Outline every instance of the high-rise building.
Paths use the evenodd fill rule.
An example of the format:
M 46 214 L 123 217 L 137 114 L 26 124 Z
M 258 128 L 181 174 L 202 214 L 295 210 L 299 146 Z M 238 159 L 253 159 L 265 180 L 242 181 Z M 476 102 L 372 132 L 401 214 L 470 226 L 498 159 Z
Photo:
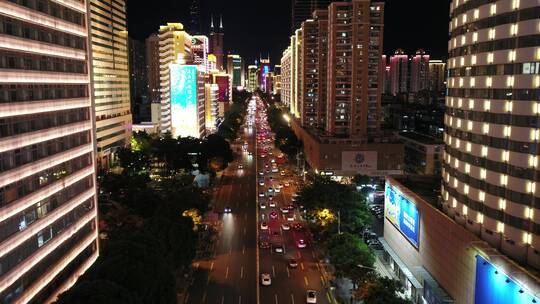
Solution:
M 169 23 L 166 25 L 160 27 L 159 34 L 160 85 L 161 101 L 161 116 L 160 129 L 162 133 L 172 132 L 171 117 L 171 93 L 170 70 L 170 65 L 178 62 L 179 59 L 184 61 L 181 63 L 186 63 L 192 60 L 191 46 L 192 38 L 188 33 L 184 31 L 184 26 L 180 23 Z M 190 71 L 189 71 L 192 76 L 191 69 Z
M 148 93 L 149 99 L 151 103 L 160 103 L 161 98 L 160 87 L 160 81 L 159 42 L 159 34 L 152 34 L 145 40 L 146 50 L 146 61 L 147 69 L 148 89 Z
M 233 87 L 236 87 L 243 86 L 244 82 L 244 67 L 242 58 L 239 55 L 231 54 L 227 56 L 227 73 L 232 76 L 232 83 Z
M 248 89 L 252 92 L 256 91 L 258 88 L 258 67 L 255 65 L 252 65 L 248 66 Z
M 69 288 L 76 280 L 98 258 L 98 242 L 95 175 L 96 165 L 95 129 L 91 83 L 90 45 L 87 0 L 46 2 L 47 13 L 32 1 L 0 1 L 0 232 L 0 281 L 0 303 L 53 303 L 59 294 Z M 122 78 L 118 86 L 127 92 L 126 111 L 129 111 L 129 83 Z M 127 52 L 124 44 L 125 59 L 127 65 Z
M 292 20 L 292 24 L 291 33 L 294 34 L 296 30 L 301 27 L 301 23 L 307 20 L 307 19 L 311 19 L 313 12 L 318 9 L 327 9 L 328 5 L 333 1 L 331 0 L 291 0 L 292 9 L 291 16 Z
M 324 129 L 325 125 L 326 113 L 327 87 L 327 76 L 328 22 L 328 10 L 316 10 L 313 14 L 313 19 L 309 19 L 302 23 L 302 31 L 304 35 L 301 46 L 303 62 L 302 70 L 303 78 L 300 91 L 301 91 L 299 103 L 300 107 L 300 121 L 302 126 L 306 128 L 317 129 Z
M 225 65 L 224 34 L 223 19 L 220 15 L 219 27 L 216 29 L 214 25 L 214 19 L 212 15 L 210 34 L 210 52 L 216 56 L 216 60 L 217 68 L 221 71 L 225 70 Z
M 436 92 L 441 92 L 445 90 L 446 86 L 446 63 L 441 60 L 429 60 L 429 68 L 430 90 Z
M 380 70 L 380 74 L 382 78 L 382 83 L 381 85 L 383 94 L 391 94 L 391 68 L 388 64 L 388 59 L 386 55 L 382 55 L 381 59 Z
M 390 70 L 391 78 L 390 76 L 391 86 L 391 95 L 397 95 L 403 93 L 408 93 L 408 69 L 409 61 L 407 56 L 402 49 L 398 49 L 390 59 Z
M 300 97 L 299 95 L 303 79 L 302 72 L 302 59 L 301 55 L 302 35 L 302 30 L 300 27 L 291 38 L 291 90 L 290 111 L 294 117 L 299 118 L 300 116 L 300 107 L 299 103 Z
M 416 93 L 425 90 L 429 90 L 429 67 L 430 55 L 426 54 L 424 50 L 421 49 L 416 52 L 416 56 L 412 57 L 411 64 L 410 87 L 409 93 Z
M 274 69 L 273 82 L 273 90 L 272 94 L 277 95 L 281 95 L 281 65 L 275 65 Z
M 205 125 L 208 131 L 211 132 L 215 130 L 217 126 L 217 122 L 219 111 L 219 106 L 218 102 L 219 94 L 219 88 L 217 84 L 205 84 L 205 92 L 206 96 L 205 97 L 206 101 L 205 112 Z
M 291 88 L 292 84 L 291 71 L 292 73 L 291 64 L 291 45 L 283 53 L 281 59 L 281 101 L 283 105 L 290 109 L 291 105 Z
M 528 264 L 540 269 L 540 187 L 538 183 L 539 150 L 540 76 L 540 42 L 531 35 L 538 32 L 540 15 L 524 13 L 540 10 L 539 3 L 506 0 L 488 3 L 453 1 L 451 5 L 451 14 L 448 68 L 449 72 L 444 137 L 446 147 L 444 156 L 442 197 L 444 201 L 444 209 L 450 217 L 507 255 L 524 264 Z
M 201 5 L 200 0 L 192 0 L 189 10 L 189 29 L 192 34 L 196 35 L 201 33 L 201 28 L 200 11 Z
M 103 168 L 109 168 L 114 158 L 114 152 L 119 148 L 129 145 L 131 137 L 131 129 L 132 119 L 130 97 L 129 64 L 126 9 L 125 0 L 119 0 L 104 2 L 97 0 L 90 0 L 90 24 L 93 76 L 93 94 L 97 133 L 98 165 Z
M 351 2 L 334 2 L 329 6 L 328 27 L 328 63 L 326 132 L 332 136 L 341 137 L 365 137 L 378 134 L 380 130 L 381 94 L 381 83 L 379 67 L 381 62 L 384 20 L 384 4 L 376 2 L 372 3 L 368 0 L 355 0 Z
M 269 57 L 267 58 L 261 58 L 260 61 L 260 80 L 259 87 L 263 92 L 268 93 L 269 93 L 269 88 L 267 82 L 267 76 L 271 71 L 270 59 Z
M 130 37 L 128 41 L 129 51 L 129 61 L 130 83 L 130 89 L 131 105 L 133 116 L 133 120 L 135 123 L 139 123 L 150 120 L 150 108 L 148 96 L 148 88 L 146 58 L 146 51 L 145 44 Z

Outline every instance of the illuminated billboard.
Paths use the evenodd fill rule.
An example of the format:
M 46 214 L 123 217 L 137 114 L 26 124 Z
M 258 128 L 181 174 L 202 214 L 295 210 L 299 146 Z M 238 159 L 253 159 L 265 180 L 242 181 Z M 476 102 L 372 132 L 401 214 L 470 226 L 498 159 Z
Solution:
M 172 134 L 174 138 L 179 136 L 186 137 L 190 136 L 198 138 L 200 136 L 199 131 L 197 104 L 198 95 L 197 94 L 197 67 L 194 65 L 186 65 L 172 64 L 170 67 L 170 83 L 171 105 L 171 114 Z
M 387 183 L 385 191 L 385 217 L 408 239 L 411 244 L 417 248 L 419 247 L 419 234 L 420 216 L 416 205 L 404 196 L 403 194 Z
M 509 277 L 499 269 L 483 257 L 477 254 L 476 261 L 475 304 L 486 304 L 484 303 L 495 304 L 524 303 L 540 303 L 540 299 L 534 296 L 530 291 L 519 285 L 516 281 Z
M 219 90 L 218 91 L 218 101 L 221 102 L 229 102 L 230 100 L 230 79 L 228 75 L 219 75 L 215 77 L 215 81 L 218 86 Z

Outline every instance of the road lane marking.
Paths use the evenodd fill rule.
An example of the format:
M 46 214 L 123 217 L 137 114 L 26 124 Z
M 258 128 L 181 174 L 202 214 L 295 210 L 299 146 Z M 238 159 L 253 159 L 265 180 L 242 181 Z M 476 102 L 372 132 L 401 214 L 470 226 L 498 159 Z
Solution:
M 241 304 L 242 302 L 242 298 L 243 297 L 239 296 L 238 304 Z
M 304 270 L 304 264 L 302 263 L 300 263 L 301 269 Z
M 323 286 L 326 286 L 325 280 L 324 280 L 323 276 L 320 276 L 321 282 Z
M 204 292 L 202 298 L 201 302 L 203 303 L 207 303 L 206 302 L 207 295 L 206 292 Z
M 208 286 L 210 284 L 211 278 L 209 274 L 208 276 L 206 285 Z
M 316 259 L 316 255 L 314 251 L 312 251 L 312 255 L 314 259 Z
M 291 294 L 291 303 L 294 304 L 295 303 L 293 294 Z
M 287 276 L 290 277 L 290 272 L 289 267 L 286 267 L 287 272 Z
M 194 264 L 194 267 L 197 271 L 199 267 L 199 263 L 198 262 Z
M 308 280 L 309 279 L 305 276 L 304 275 L 304 280 L 306 287 L 309 285 Z
M 321 272 L 321 270 L 319 264 L 320 263 L 316 263 L 316 266 L 319 272 Z
M 246 249 L 245 245 L 243 245 L 242 254 L 245 254 L 245 249 Z
M 278 297 L 276 293 L 275 296 L 275 303 L 278 304 Z
M 272 266 L 272 271 L 274 279 L 276 276 L 275 272 L 275 268 L 276 267 Z
M 187 292 L 186 297 L 184 301 L 184 303 L 188 303 L 189 301 L 190 294 L 188 293 Z
M 333 303 L 331 300 L 331 298 L 329 292 L 326 293 L 328 300 L 329 303 Z
M 244 237 L 246 234 L 246 226 L 245 228 L 244 226 L 243 231 Z
M 302 255 L 300 251 L 297 251 L 298 260 L 299 259 L 303 258 L 302 257 Z
M 213 271 L 214 263 L 215 262 L 212 262 L 210 268 L 210 272 L 212 272 Z
M 232 245 L 229 250 L 229 255 L 233 254 L 232 253 Z
M 244 267 L 243 266 L 241 267 L 240 278 L 243 278 L 244 271 Z
M 228 277 L 229 272 L 229 268 L 227 265 L 225 276 L 226 280 Z
M 221 299 L 221 304 L 224 304 L 224 294 Z

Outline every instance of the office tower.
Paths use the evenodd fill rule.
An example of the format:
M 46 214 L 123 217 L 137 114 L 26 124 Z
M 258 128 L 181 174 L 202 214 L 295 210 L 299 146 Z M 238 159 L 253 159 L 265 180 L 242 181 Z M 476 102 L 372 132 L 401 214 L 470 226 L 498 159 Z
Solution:
M 146 60 L 146 48 L 144 43 L 131 38 L 128 39 L 129 53 L 130 90 L 131 104 L 133 116 L 133 120 L 135 123 L 139 123 L 150 120 L 150 108 L 148 96 L 148 86 Z
M 390 68 L 391 78 L 390 76 L 391 84 L 391 95 L 397 95 L 403 93 L 408 93 L 408 67 L 409 63 L 408 61 L 408 57 L 402 49 L 398 49 L 390 59 Z
M 213 54 L 208 54 L 208 70 L 209 72 L 216 71 L 217 69 L 217 60 L 215 55 Z
M 291 15 L 292 19 L 292 25 L 291 32 L 294 36 L 296 29 L 301 28 L 301 23 L 307 20 L 312 18 L 313 12 L 318 9 L 326 9 L 333 0 L 291 0 L 292 7 L 292 11 Z
M 29 1 L 0 1 L 0 135 L 0 262 L 1 266 L 0 303 L 50 303 L 62 292 L 69 288 L 82 273 L 96 260 L 98 255 L 95 168 L 96 155 L 94 114 L 91 94 L 89 28 L 86 15 L 88 3 L 83 0 L 68 2 L 46 2 L 46 6 L 32 6 Z M 53 15 L 53 11 L 63 13 Z
M 162 133 L 172 132 L 171 117 L 171 94 L 170 71 L 170 65 L 177 62 L 178 59 L 184 60 L 184 63 L 192 59 L 191 48 L 191 37 L 188 33 L 184 31 L 184 26 L 180 23 L 167 23 L 167 25 L 161 26 L 159 32 L 159 43 L 160 79 L 161 107 L 161 116 L 160 129 Z M 190 75 L 192 75 L 192 70 L 190 70 Z
M 97 0 L 90 0 L 90 24 L 92 59 L 93 94 L 96 120 L 97 136 L 98 165 L 102 168 L 109 168 L 114 158 L 113 155 L 117 149 L 129 145 L 131 137 L 131 130 L 132 118 L 130 100 L 129 63 L 126 10 L 125 0 L 115 0 L 115 2 L 104 2 Z
M 227 73 L 232 76 L 232 83 L 233 87 L 238 87 L 243 85 L 243 80 L 244 76 L 243 69 L 243 61 L 242 59 L 239 55 L 231 54 L 227 56 Z
M 380 70 L 381 79 L 382 83 L 381 85 L 383 94 L 391 94 L 391 69 L 389 65 L 388 64 L 388 60 L 386 55 L 382 55 L 381 59 Z
M 539 14 L 525 14 L 525 12 L 540 10 L 538 2 L 514 1 L 507 0 L 488 3 L 453 1 L 451 5 L 451 17 L 448 67 L 449 71 L 444 138 L 446 145 L 444 162 L 442 195 L 446 212 L 458 222 L 507 255 L 521 262 L 540 268 L 540 204 L 540 188 L 538 184 L 538 168 L 540 131 L 538 121 L 540 88 L 540 42 L 528 35 L 538 32 Z
M 205 125 L 207 129 L 211 132 L 215 130 L 217 126 L 217 120 L 219 112 L 218 97 L 219 99 L 219 88 L 217 84 L 205 84 L 205 98 L 206 102 L 205 109 Z
M 224 54 L 224 34 L 223 19 L 221 15 L 220 18 L 219 27 L 216 29 L 214 26 L 214 20 L 212 15 L 210 34 L 210 53 L 215 54 L 216 58 L 217 69 L 221 71 L 225 70 L 224 61 L 225 61 Z
M 313 19 L 309 19 L 302 23 L 302 31 L 304 35 L 301 46 L 303 62 L 302 70 L 303 78 L 300 91 L 300 120 L 302 127 L 313 129 L 324 129 L 325 125 L 326 111 L 327 85 L 326 87 L 327 75 L 327 56 L 328 42 L 327 38 L 328 32 L 328 10 L 318 10 L 313 13 Z
M 291 38 L 291 76 L 292 80 L 291 87 L 291 102 L 290 111 L 294 117 L 299 118 L 300 116 L 300 107 L 299 103 L 300 97 L 301 92 L 300 91 L 303 79 L 302 78 L 302 59 L 301 55 L 302 35 L 302 28 L 296 30 L 294 35 Z
M 148 93 L 149 99 L 151 103 L 160 103 L 161 98 L 160 87 L 160 74 L 159 51 L 159 34 L 152 34 L 145 40 L 146 50 L 146 61 L 147 69 L 148 89 Z
M 328 27 L 328 56 L 327 107 L 326 132 L 331 136 L 348 138 L 353 137 L 365 138 L 369 135 L 376 135 L 380 130 L 381 84 L 379 77 L 379 69 L 382 53 L 384 4 L 377 2 L 372 3 L 368 0 L 355 0 L 351 2 L 334 2 L 329 6 Z
M 193 55 L 193 63 L 201 66 L 206 73 L 210 72 L 209 71 L 208 57 L 209 47 L 209 40 L 207 36 L 199 35 L 192 37 L 192 45 L 191 47 Z
M 259 86 L 261 90 L 265 93 L 269 93 L 269 88 L 267 82 L 267 75 L 271 72 L 270 59 L 268 55 L 268 58 L 260 58 L 260 81 Z
M 248 66 L 248 89 L 252 92 L 256 91 L 258 88 L 258 78 L 257 73 L 258 67 L 255 65 L 252 65 Z
M 430 60 L 429 63 L 430 86 L 430 90 L 436 92 L 441 92 L 445 90 L 446 86 L 446 63 L 441 60 Z
M 430 55 L 426 54 L 424 50 L 420 49 L 416 53 L 412 58 L 411 63 L 410 88 L 409 93 L 415 93 L 425 90 L 429 90 L 429 67 Z
M 201 8 L 200 0 L 192 0 L 189 10 L 189 15 L 190 19 L 189 24 L 189 29 L 192 34 L 196 35 L 201 33 L 200 6 Z

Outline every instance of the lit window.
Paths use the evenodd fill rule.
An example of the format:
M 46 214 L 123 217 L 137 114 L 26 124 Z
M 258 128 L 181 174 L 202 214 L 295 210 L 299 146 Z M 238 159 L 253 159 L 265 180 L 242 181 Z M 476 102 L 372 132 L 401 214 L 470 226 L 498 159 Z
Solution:
M 511 126 L 505 126 L 503 130 L 504 136 L 506 137 L 510 137 L 512 132 Z
M 454 197 L 452 200 L 452 207 L 455 208 L 457 207 L 457 201 Z
M 488 38 L 491 40 L 495 39 L 496 34 L 496 30 L 492 28 L 493 29 L 490 29 L 488 34 Z
M 460 160 L 456 159 L 454 161 L 454 166 L 455 168 L 459 168 L 459 161 Z
M 497 11 L 497 6 L 496 4 L 492 4 L 490 8 L 490 13 L 491 15 L 495 15 Z
M 461 38 L 461 45 L 465 45 L 466 43 L 466 37 L 464 34 Z
M 462 57 L 460 59 L 460 65 L 463 66 L 465 65 L 465 59 L 466 58 Z
M 461 108 L 463 104 L 463 100 L 461 99 L 462 98 L 458 99 L 458 107 Z
M 487 59 L 488 63 L 493 63 L 494 59 L 494 55 L 493 53 L 489 53 L 488 55 L 487 53 Z
M 485 192 L 481 191 L 478 193 L 478 198 L 480 202 L 484 202 L 485 200 Z
M 467 21 L 467 16 L 468 15 L 464 14 L 462 16 L 462 23 L 466 23 Z
M 530 132 L 530 136 L 531 140 L 538 141 L 540 136 L 540 130 L 536 129 L 532 129 Z
M 467 174 L 470 173 L 470 164 L 467 163 L 465 166 L 465 171 Z
M 482 146 L 481 152 L 481 156 L 483 157 L 487 157 L 488 153 L 488 147 L 486 146 Z
M 474 87 L 475 85 L 475 78 L 473 77 L 471 78 L 470 79 L 470 87 Z
M 529 207 L 526 207 L 525 210 L 525 218 L 532 219 L 534 216 L 534 209 Z
M 462 78 L 460 78 L 459 81 L 459 86 L 462 87 L 464 83 L 464 79 Z
M 534 80 L 534 82 L 533 86 L 537 88 L 539 88 L 540 86 L 540 76 L 535 76 L 533 82 Z
M 523 235 L 523 243 L 528 244 L 532 244 L 532 234 L 527 232 L 524 232 Z
M 515 36 L 516 35 L 518 34 L 518 24 L 513 24 L 512 26 L 511 24 L 510 34 Z
M 520 6 L 520 0 L 513 0 L 512 4 L 512 8 L 514 9 L 518 9 Z
M 457 188 L 458 186 L 458 181 L 455 177 L 454 180 L 453 184 L 454 188 Z
M 468 195 L 469 193 L 469 185 L 465 184 L 464 187 L 464 194 Z
M 484 179 L 485 181 L 487 174 L 487 170 L 485 169 L 481 169 L 480 174 L 481 179 Z
M 489 125 L 488 123 L 484 123 L 483 128 L 483 132 L 484 134 L 488 134 L 490 129 Z
M 461 128 L 461 119 L 457 119 L 457 128 Z
M 477 56 L 475 55 L 473 55 L 471 59 L 471 63 L 472 65 L 476 65 L 477 61 Z
M 481 224 L 483 223 L 484 219 L 484 218 L 483 214 L 479 213 L 478 215 L 477 213 L 477 222 Z
M 529 181 L 527 184 L 527 192 L 532 193 L 534 193 L 536 190 L 536 183 L 534 182 Z
M 506 186 L 508 183 L 508 176 L 504 174 L 501 174 L 500 179 L 500 183 L 502 186 Z
M 474 19 L 478 19 L 479 17 L 479 13 L 480 13 L 479 9 L 475 9 L 474 12 Z
M 507 101 L 505 104 L 505 111 L 510 112 L 512 112 L 513 108 L 513 104 L 512 101 Z
M 472 145 L 469 141 L 466 146 L 466 148 L 467 152 L 471 152 L 472 148 Z
M 501 156 L 502 161 L 504 162 L 508 162 L 509 160 L 510 152 L 508 151 L 502 151 Z
M 506 200 L 501 198 L 500 200 L 499 198 L 499 209 L 504 210 L 506 209 Z
M 460 144 L 461 142 L 458 138 L 456 141 L 456 148 L 459 149 L 460 148 Z
M 486 80 L 486 85 L 487 87 L 491 87 L 492 85 L 492 79 L 491 77 L 487 77 Z
M 472 99 L 469 99 L 469 109 L 474 109 L 475 103 L 476 102 Z
M 510 50 L 508 54 L 508 60 L 513 62 L 514 61 L 516 60 L 516 51 L 514 50 Z
M 536 156 L 530 155 L 529 158 L 529 166 L 535 168 L 538 166 L 538 157 Z
M 504 223 L 500 222 L 498 222 L 498 226 L 497 226 L 499 234 L 500 233 L 504 233 L 505 227 Z
M 467 215 L 468 211 L 467 205 L 466 207 L 464 204 L 463 208 L 462 212 L 463 210 L 463 215 Z

